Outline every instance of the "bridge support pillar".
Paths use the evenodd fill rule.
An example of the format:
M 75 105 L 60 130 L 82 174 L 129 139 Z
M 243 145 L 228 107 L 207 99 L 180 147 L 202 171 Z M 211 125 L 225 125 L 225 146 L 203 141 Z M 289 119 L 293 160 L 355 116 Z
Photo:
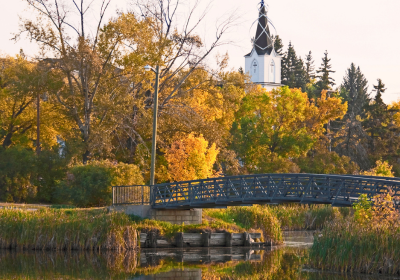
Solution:
M 144 218 L 157 220 L 169 222 L 173 224 L 181 225 L 183 222 L 185 225 L 198 224 L 202 224 L 202 209 L 178 210 L 160 210 L 152 209 L 150 205 L 124 205 L 122 206 L 111 206 L 110 211 L 124 212 L 129 215 L 135 215 Z

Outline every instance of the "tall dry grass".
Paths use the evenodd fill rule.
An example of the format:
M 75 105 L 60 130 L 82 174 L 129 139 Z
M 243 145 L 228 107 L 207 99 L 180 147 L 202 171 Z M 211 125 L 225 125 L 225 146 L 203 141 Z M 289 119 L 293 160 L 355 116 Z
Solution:
M 350 212 L 350 208 L 335 208 L 330 205 L 305 205 L 301 204 L 289 203 L 290 204 L 272 205 L 265 206 L 272 214 L 276 216 L 279 221 L 280 221 L 282 230 L 287 230 L 291 231 L 296 230 L 313 230 L 322 229 L 327 221 L 331 221 L 336 215 L 347 216 Z
M 374 205 L 363 196 L 360 201 L 355 206 L 356 211 L 355 215 L 347 218 L 338 217 L 326 226 L 320 235 L 315 237 L 313 245 L 309 253 L 310 263 L 313 267 L 325 270 L 330 270 L 342 272 L 355 272 L 372 274 L 376 273 L 389 274 L 395 275 L 400 274 L 400 213 L 394 208 L 392 194 L 389 192 L 374 197 Z
M 42 209 L 35 211 L 29 211 L 12 209 L 4 209 L 0 211 L 0 249 L 35 250 L 54 250 L 58 251 L 63 250 L 113 250 L 118 251 L 133 250 L 137 248 L 137 231 L 127 215 L 119 213 L 108 213 L 106 209 L 84 210 L 77 209 L 69 210 Z
M 279 221 L 275 215 L 271 213 L 269 209 L 264 206 L 259 205 L 255 205 L 251 207 L 229 207 L 226 209 L 204 209 L 202 212 L 210 217 L 219 219 L 225 222 L 235 224 L 242 228 L 247 229 L 258 229 L 262 231 L 264 239 L 264 241 L 271 241 L 275 244 L 279 244 L 283 243 L 282 231 L 281 230 L 281 225 Z

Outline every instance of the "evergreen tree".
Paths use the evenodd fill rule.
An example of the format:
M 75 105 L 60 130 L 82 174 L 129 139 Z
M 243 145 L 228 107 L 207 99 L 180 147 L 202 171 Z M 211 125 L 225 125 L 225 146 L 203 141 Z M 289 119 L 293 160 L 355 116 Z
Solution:
M 354 118 L 358 115 L 361 115 L 363 118 L 365 114 L 365 107 L 370 103 L 370 98 L 368 92 L 368 82 L 358 66 L 357 69 L 353 62 L 349 68 L 348 68 L 341 87 L 340 94 L 343 99 L 348 102 L 348 114 L 351 114 L 350 118 Z
M 375 85 L 373 86 L 375 90 L 377 93 L 375 99 L 375 103 L 377 103 L 384 104 L 382 98 L 382 93 L 384 93 L 386 91 L 385 84 L 384 85 L 381 79 L 377 79 L 378 83 L 379 84 L 375 86 Z
M 305 65 L 306 77 L 307 82 L 311 82 L 311 80 L 315 79 L 315 72 L 314 61 L 312 56 L 312 52 L 310 50 L 307 56 L 306 54 L 306 61 Z
M 369 147 L 369 156 L 374 161 L 380 159 L 389 161 L 399 173 L 400 143 L 400 139 L 398 136 L 400 132 L 400 128 L 395 120 L 400 108 L 395 105 L 390 106 L 390 108 L 383 102 L 382 95 L 386 90 L 385 86 L 381 79 L 378 79 L 378 84 L 373 86 L 376 93 L 375 97 L 366 107 L 366 116 L 363 122 L 363 126 L 369 135 L 370 136 Z
M 298 58 L 296 62 L 295 71 L 295 88 L 300 88 L 304 92 L 306 88 L 306 84 L 310 81 L 307 80 L 307 73 L 304 64 L 303 60 L 300 58 Z
M 358 66 L 356 67 L 353 62 L 347 70 L 340 89 L 340 95 L 344 101 L 348 103 L 348 110 L 342 121 L 337 121 L 332 124 L 332 129 L 337 131 L 334 141 L 335 151 L 340 155 L 344 155 L 349 157 L 360 166 L 364 170 L 371 168 L 369 154 L 369 144 L 371 140 L 362 125 L 362 119 L 366 116 L 365 111 L 366 107 L 369 103 L 368 87 L 367 86 L 368 82 Z
M 386 89 L 381 79 L 378 79 L 378 84 L 373 86 L 375 92 L 376 90 L 376 95 L 373 101 L 368 105 L 366 109 L 367 113 L 367 117 L 363 124 L 367 132 L 369 132 L 373 142 L 375 137 L 384 137 L 384 134 L 387 132 L 389 120 L 389 114 L 387 106 L 382 99 L 382 93 L 384 93 Z M 371 143 L 373 147 L 375 143 Z
M 320 67 L 317 71 L 319 80 L 318 82 L 318 86 L 321 91 L 324 90 L 330 90 L 335 85 L 335 81 L 330 75 L 331 73 L 335 73 L 335 71 L 331 70 L 332 67 L 330 63 L 331 59 L 329 58 L 328 57 L 328 53 L 326 50 L 322 59 L 322 62 Z
M 296 52 L 293 46 L 290 41 L 287 52 L 284 55 L 282 61 L 282 84 L 289 86 L 289 88 L 301 88 L 304 92 L 307 81 L 306 80 L 306 72 L 304 67 L 304 63 L 301 59 L 297 57 Z
M 283 47 L 283 44 L 281 39 L 278 34 L 275 38 L 274 45 L 274 49 L 277 54 L 281 56 L 283 55 L 282 51 Z
M 294 48 L 291 43 L 292 42 L 289 42 L 288 49 L 286 53 L 284 55 L 282 61 L 282 73 L 281 80 L 282 84 L 287 85 L 291 88 L 294 83 L 295 79 L 295 75 L 294 75 L 297 57 Z

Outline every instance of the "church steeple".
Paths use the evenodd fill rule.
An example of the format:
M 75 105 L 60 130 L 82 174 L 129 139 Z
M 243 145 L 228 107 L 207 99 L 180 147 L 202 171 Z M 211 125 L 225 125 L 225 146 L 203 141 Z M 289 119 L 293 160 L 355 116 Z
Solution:
M 249 54 L 245 55 L 245 71 L 250 77 L 252 82 L 259 85 L 268 90 L 271 90 L 281 86 L 281 63 L 282 57 L 274 51 L 274 38 L 271 34 L 272 31 L 276 32 L 275 28 L 272 23 L 267 17 L 268 7 L 264 2 L 264 0 L 261 0 L 261 4 L 258 10 L 258 19 L 256 20 L 257 24 L 256 36 L 251 43 L 253 43 L 252 50 Z
M 254 42 L 254 47 L 258 55 L 262 55 L 266 54 L 270 55 L 273 49 L 273 40 L 271 36 L 268 23 L 267 12 L 267 8 L 264 3 L 264 0 L 262 0 L 261 5 L 259 11 L 259 15 L 257 29 L 255 38 L 253 44 Z

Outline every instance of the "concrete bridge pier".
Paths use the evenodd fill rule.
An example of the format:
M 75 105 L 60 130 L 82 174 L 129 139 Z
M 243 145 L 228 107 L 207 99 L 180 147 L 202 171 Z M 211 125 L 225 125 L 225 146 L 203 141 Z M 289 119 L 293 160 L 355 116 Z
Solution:
M 150 205 L 119 205 L 117 206 L 110 206 L 110 211 L 123 212 L 128 215 L 135 215 L 145 219 L 151 219 L 169 222 L 173 224 L 181 225 L 183 222 L 185 225 L 198 224 L 202 224 L 202 209 L 176 210 L 162 210 L 152 209 Z

